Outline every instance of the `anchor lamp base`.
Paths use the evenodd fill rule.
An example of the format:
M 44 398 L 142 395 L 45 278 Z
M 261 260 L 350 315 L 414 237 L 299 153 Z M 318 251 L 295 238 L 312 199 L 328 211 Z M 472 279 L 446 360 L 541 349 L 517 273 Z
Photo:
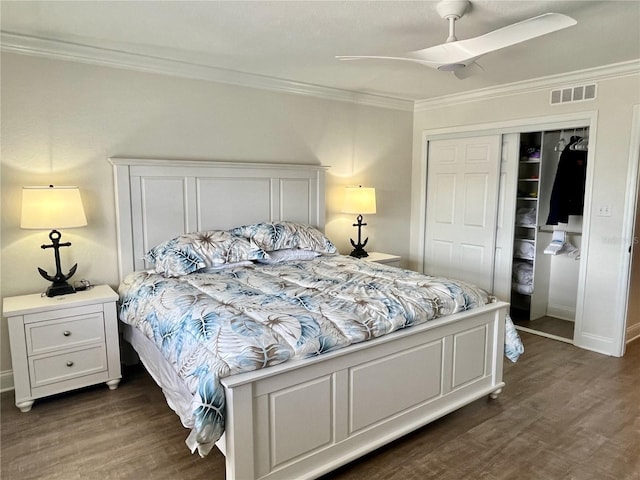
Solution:
M 368 257 L 368 253 L 364 249 L 368 241 L 368 236 L 362 243 L 361 238 L 361 230 L 362 226 L 366 226 L 367 224 L 362 222 L 363 218 L 362 214 L 357 216 L 357 223 L 353 224 L 353 226 L 358 228 L 358 240 L 357 244 L 353 239 L 350 239 L 351 245 L 355 248 L 349 255 L 353 257 L 358 258 Z
M 46 297 L 52 297 L 62 295 L 70 294 L 76 292 L 75 288 L 67 282 L 61 283 L 52 283 L 46 291 Z
M 362 247 L 358 248 L 357 244 L 356 247 L 350 254 L 350 256 L 357 258 L 361 258 L 368 257 L 368 253 Z
M 49 275 L 46 271 L 41 268 L 37 268 L 42 277 L 52 282 L 52 283 L 46 292 L 47 297 L 57 296 L 66 294 L 75 293 L 75 288 L 66 281 L 71 278 L 77 269 L 77 264 L 74 265 L 66 275 L 62 274 L 59 251 L 59 248 L 71 246 L 70 242 L 60 243 L 61 234 L 56 230 L 52 230 L 49 236 L 52 242 L 50 245 L 42 245 L 41 248 L 44 249 L 52 248 L 54 250 L 54 254 L 56 267 L 56 272 L 54 276 Z

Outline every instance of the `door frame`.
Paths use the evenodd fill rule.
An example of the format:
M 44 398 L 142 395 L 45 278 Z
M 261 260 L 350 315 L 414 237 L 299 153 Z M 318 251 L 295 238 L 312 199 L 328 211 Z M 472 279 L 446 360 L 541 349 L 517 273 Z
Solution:
M 581 334 L 581 327 L 585 301 L 586 269 L 585 263 L 588 255 L 591 226 L 591 213 L 594 167 L 595 144 L 597 137 L 597 110 L 559 115 L 553 115 L 487 123 L 423 130 L 422 136 L 420 171 L 414 173 L 419 175 L 419 197 L 421 201 L 415 205 L 416 211 L 412 211 L 412 229 L 411 256 L 416 259 L 420 271 L 424 271 L 424 257 L 426 218 L 427 180 L 429 142 L 433 140 L 450 139 L 484 135 L 517 133 L 558 130 L 585 127 L 589 127 L 590 136 L 589 140 L 590 146 L 587 159 L 587 168 L 585 188 L 584 210 L 588 214 L 583 216 L 583 223 L 580 266 L 579 272 L 574 339 Z M 509 267 L 509 272 L 494 270 L 494 286 L 496 275 L 512 275 Z M 620 353 L 622 354 L 624 346 L 624 327 L 622 326 Z M 626 309 L 619 322 L 625 324 Z M 512 251 L 503 251 L 504 255 L 512 255 Z

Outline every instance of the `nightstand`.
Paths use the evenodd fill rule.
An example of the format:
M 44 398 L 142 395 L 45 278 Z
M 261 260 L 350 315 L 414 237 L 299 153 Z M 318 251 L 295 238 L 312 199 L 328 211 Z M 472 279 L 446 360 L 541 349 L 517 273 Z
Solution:
M 384 264 L 395 267 L 400 267 L 401 257 L 396 255 L 389 254 L 378 252 L 368 252 L 368 256 L 361 258 L 364 260 L 377 263 Z
M 103 382 L 111 389 L 116 389 L 121 379 L 120 356 L 116 308 L 117 294 L 108 286 L 102 285 L 72 294 L 48 297 L 37 294 L 3 298 L 3 314 L 8 318 L 9 336 L 13 368 L 16 406 L 23 412 L 29 412 L 35 399 Z

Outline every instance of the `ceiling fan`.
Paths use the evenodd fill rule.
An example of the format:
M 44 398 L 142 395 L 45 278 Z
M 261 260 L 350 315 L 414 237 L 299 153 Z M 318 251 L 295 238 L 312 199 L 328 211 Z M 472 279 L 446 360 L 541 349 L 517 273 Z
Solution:
M 378 59 L 407 61 L 422 64 L 438 70 L 452 72 L 459 78 L 466 78 L 471 73 L 469 67 L 478 66 L 475 62 L 482 55 L 575 25 L 578 21 L 566 15 L 555 13 L 547 13 L 501 28 L 477 37 L 458 41 L 455 35 L 455 22 L 461 18 L 470 5 L 469 0 L 443 0 L 436 5 L 438 15 L 449 22 L 449 35 L 445 43 L 412 52 L 400 57 L 382 56 L 335 56 L 340 60 Z

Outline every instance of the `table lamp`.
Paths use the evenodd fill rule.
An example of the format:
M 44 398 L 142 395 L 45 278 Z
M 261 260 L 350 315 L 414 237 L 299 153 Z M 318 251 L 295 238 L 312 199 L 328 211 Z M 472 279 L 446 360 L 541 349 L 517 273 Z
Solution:
M 348 213 L 357 214 L 357 222 L 352 225 L 358 228 L 358 238 L 357 245 L 351 238 L 350 241 L 354 249 L 349 255 L 358 258 L 367 257 L 368 255 L 364 248 L 368 241 L 368 236 L 362 243 L 361 238 L 361 227 L 368 225 L 362 222 L 363 218 L 363 214 L 376 214 L 376 205 L 375 188 L 358 186 L 359 187 L 346 187 L 343 212 Z
M 76 293 L 74 287 L 66 281 L 73 276 L 77 268 L 76 263 L 66 275 L 62 274 L 60 262 L 59 248 L 71 246 L 70 242 L 60 243 L 61 234 L 57 229 L 82 227 L 87 225 L 84 209 L 78 187 L 72 186 L 50 186 L 31 186 L 23 187 L 22 194 L 22 207 L 20 227 L 24 229 L 51 229 L 49 236 L 52 243 L 48 245 L 41 245 L 42 249 L 53 248 L 54 252 L 56 268 L 56 273 L 53 277 L 41 268 L 37 268 L 43 278 L 52 282 L 45 294 L 49 297 L 72 293 Z

